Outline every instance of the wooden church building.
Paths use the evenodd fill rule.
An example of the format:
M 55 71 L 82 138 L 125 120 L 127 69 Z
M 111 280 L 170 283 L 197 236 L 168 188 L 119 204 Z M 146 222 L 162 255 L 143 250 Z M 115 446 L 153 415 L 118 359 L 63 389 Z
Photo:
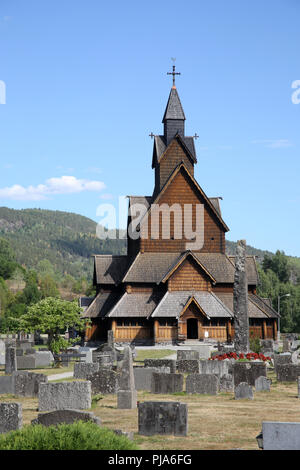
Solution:
M 132 210 L 138 205 L 144 207 L 144 214 L 137 228 L 138 237 L 132 237 L 128 234 L 128 255 L 94 255 L 94 284 L 96 288 L 96 296 L 84 311 L 83 316 L 91 319 L 91 325 L 86 331 L 86 341 L 106 341 L 108 330 L 113 330 L 116 342 L 143 344 L 168 343 L 193 339 L 203 340 L 230 341 L 234 338 L 233 305 L 233 290 L 235 267 L 235 258 L 225 254 L 225 235 L 229 229 L 222 217 L 219 198 L 207 196 L 194 177 L 194 167 L 197 163 L 194 138 L 185 135 L 185 116 L 175 84 L 175 67 L 173 67 L 173 83 L 163 118 L 163 135 L 154 136 L 152 166 L 155 177 L 153 194 L 149 196 L 129 196 L 128 232 L 133 223 Z M 260 298 L 256 292 L 258 280 L 255 258 L 250 256 L 246 259 L 248 287 L 248 305 L 250 334 L 263 338 L 277 338 L 278 315 L 267 299 Z M 189 206 L 187 219 L 196 233 L 201 231 L 201 244 L 194 243 L 183 228 L 184 217 L 179 218 L 170 210 L 169 236 L 165 237 L 163 213 L 154 214 L 157 207 L 176 207 L 179 212 Z M 197 223 L 197 207 L 201 209 L 201 225 Z

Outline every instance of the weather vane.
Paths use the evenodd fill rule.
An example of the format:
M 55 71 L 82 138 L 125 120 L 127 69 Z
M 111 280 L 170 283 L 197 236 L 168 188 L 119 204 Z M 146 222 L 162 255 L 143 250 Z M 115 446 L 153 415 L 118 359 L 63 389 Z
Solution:
M 175 76 L 177 75 L 181 75 L 181 73 L 176 72 L 175 69 L 176 65 L 175 67 L 175 62 L 176 58 L 171 58 L 173 62 L 172 70 L 173 71 L 166 74 L 171 75 L 173 76 L 173 88 L 176 88 L 175 81 Z

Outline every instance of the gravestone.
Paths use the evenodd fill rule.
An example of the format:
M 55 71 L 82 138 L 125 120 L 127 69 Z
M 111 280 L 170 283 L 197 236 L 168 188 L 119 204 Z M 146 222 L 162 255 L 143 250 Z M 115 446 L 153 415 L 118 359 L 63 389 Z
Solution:
M 100 353 L 97 357 L 97 361 L 100 367 L 112 367 L 113 365 L 112 357 L 111 354 Z
M 2 402 L 0 405 L 0 434 L 5 433 L 22 428 L 22 403 L 14 403 L 12 402 L 8 403 Z
M 89 412 L 81 411 L 73 409 L 69 409 L 65 410 L 57 410 L 49 412 L 43 413 L 39 413 L 37 418 L 31 421 L 31 425 L 40 424 L 47 426 L 55 426 L 61 424 L 71 424 L 78 420 L 86 422 L 90 421 L 100 426 L 101 422 L 100 418 L 96 417 L 93 412 Z
M 237 386 L 240 382 L 245 382 L 252 386 L 255 386 L 255 381 L 258 377 L 262 376 L 266 377 L 267 375 L 266 363 L 258 361 L 252 362 L 236 362 L 233 366 L 233 373 L 234 385 Z
M 270 390 L 271 380 L 266 377 L 262 376 L 259 376 L 255 381 L 255 391 L 259 392 L 262 391 L 266 391 L 270 392 Z
M 298 377 L 300 376 L 300 364 L 282 364 L 277 366 L 276 372 L 277 376 L 277 380 L 280 382 L 291 382 L 298 381 Z
M 188 429 L 188 413 L 187 404 L 178 402 L 169 402 L 150 401 L 139 403 L 138 410 L 138 433 L 141 435 L 151 436 L 157 434 L 165 435 L 186 436 Z
M 121 409 L 132 409 L 136 408 L 137 404 L 137 393 L 135 387 L 134 375 L 133 368 L 133 364 L 131 348 L 127 346 L 124 349 L 124 357 L 122 363 L 121 371 L 120 375 L 118 379 L 118 385 L 119 389 L 117 393 L 117 407 Z
M 263 446 L 263 450 L 300 450 L 300 422 L 273 422 L 262 422 Z
M 283 338 L 283 353 L 288 352 L 290 352 L 290 343 L 289 339 L 285 338 Z
M 197 345 L 192 345 L 191 344 L 190 349 L 198 352 L 199 354 L 199 358 L 202 359 L 209 359 L 211 355 L 211 351 L 213 350 L 213 345 L 211 344 L 201 344 Z
M 225 374 L 219 378 L 219 391 L 222 392 L 233 392 L 234 390 L 234 385 L 233 378 L 232 374 Z
M 272 339 L 260 339 L 261 351 L 264 355 L 265 351 L 274 351 L 274 340 Z
M 113 348 L 114 346 L 114 335 L 113 330 L 108 330 L 107 335 L 107 342 L 108 346 Z
M 17 356 L 17 369 L 35 369 L 36 367 L 36 359 L 35 355 L 23 355 L 21 356 Z
M 278 364 L 279 365 L 292 363 L 292 357 L 290 352 L 287 353 L 279 354 L 274 354 L 274 359 L 273 357 L 274 362 L 274 366 L 275 372 L 276 372 Z
M 202 374 L 214 374 L 220 377 L 229 373 L 229 368 L 230 362 L 226 360 L 203 360 L 199 361 L 199 373 Z
M 235 332 L 234 341 L 235 351 L 238 353 L 249 353 L 249 330 L 248 307 L 248 286 L 246 268 L 246 240 L 239 240 L 237 243 L 235 262 L 234 287 L 233 288 L 233 301 L 234 323 Z
M 74 364 L 74 378 L 79 379 L 87 379 L 89 375 L 91 375 L 99 371 L 99 363 L 83 363 L 79 362 Z
M 152 375 L 151 386 L 151 392 L 157 394 L 165 394 L 183 392 L 183 374 L 168 373 L 170 374 L 162 373 L 158 373 L 154 372 Z
M 4 341 L 0 339 L 0 365 L 4 365 L 5 363 L 5 343 Z
M 36 351 L 34 355 L 36 368 L 41 368 L 50 366 L 54 361 L 54 358 L 52 353 L 50 352 L 52 351 Z
M 186 392 L 192 394 L 202 394 L 217 395 L 219 388 L 219 380 L 217 376 L 213 374 L 191 374 L 186 377 Z
M 81 354 L 83 354 L 86 356 L 81 358 L 81 362 L 86 363 L 92 363 L 93 361 L 92 349 L 87 347 L 79 347 L 78 351 L 80 355 Z
M 242 382 L 235 386 L 234 391 L 235 398 L 236 400 L 241 399 L 253 399 L 253 390 L 252 386 L 245 382 Z
M 147 367 L 169 367 L 171 373 L 176 373 L 176 360 L 170 359 L 145 359 L 144 362 L 144 366 Z
M 0 395 L 3 394 L 14 394 L 14 390 L 13 386 L 12 375 L 3 375 L 5 376 L 0 376 Z
M 17 371 L 12 374 L 12 380 L 13 394 L 17 396 L 28 397 L 37 397 L 39 393 L 39 388 L 41 383 L 48 383 L 48 377 L 43 374 L 38 374 L 30 372 L 24 371 Z
M 8 346 L 7 348 L 6 346 L 5 359 L 5 374 L 11 374 L 15 371 L 17 370 L 16 348 Z
M 91 407 L 91 382 L 87 381 L 74 381 L 72 382 L 42 383 L 40 383 L 39 390 L 39 411 L 50 411 L 60 409 L 87 409 Z
M 199 351 L 195 350 L 177 350 L 177 363 L 178 361 L 187 360 L 195 360 L 199 361 Z
M 151 386 L 152 376 L 153 372 L 157 372 L 170 373 L 170 369 L 168 368 L 157 368 L 151 367 L 153 368 L 138 367 L 134 367 L 133 369 L 134 373 L 135 385 L 136 390 L 140 390 L 151 391 Z
M 183 373 L 199 373 L 200 369 L 199 368 L 199 360 L 179 360 L 176 362 L 177 370 L 178 372 Z
M 101 369 L 97 372 L 87 376 L 87 380 L 91 381 L 91 386 L 92 394 L 113 394 L 117 393 L 118 387 L 118 376 L 116 372 L 110 369 L 104 368 L 106 369 Z

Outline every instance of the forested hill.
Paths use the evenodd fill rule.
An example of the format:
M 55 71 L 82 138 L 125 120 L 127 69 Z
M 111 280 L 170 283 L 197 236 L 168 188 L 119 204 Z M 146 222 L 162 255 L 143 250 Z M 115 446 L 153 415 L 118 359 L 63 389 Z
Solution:
M 37 209 L 31 209 L 15 210 L 0 206 L 0 236 L 9 240 L 16 255 L 17 262 L 29 268 L 35 268 L 40 260 L 47 259 L 52 263 L 56 271 L 62 274 L 67 273 L 76 278 L 85 277 L 91 280 L 92 274 L 92 254 L 126 254 L 126 241 L 122 239 L 110 240 L 100 240 L 96 235 L 96 222 L 86 217 L 74 213 Z
M 93 264 L 91 254 L 126 254 L 126 240 L 122 239 L 111 240 L 113 239 L 101 240 L 96 236 L 96 222 L 84 216 L 68 212 L 34 209 L 15 210 L 0 206 L 0 236 L 9 240 L 16 255 L 17 262 L 29 268 L 35 268 L 40 260 L 47 259 L 52 263 L 56 271 L 62 274 L 67 273 L 78 279 L 84 277 L 91 280 Z M 273 253 L 248 246 L 246 250 L 248 254 L 257 256 L 257 260 L 261 262 L 265 254 L 273 256 Z M 226 241 L 226 253 L 235 255 L 236 242 Z M 296 264 L 300 265 L 300 258 L 289 258 Z

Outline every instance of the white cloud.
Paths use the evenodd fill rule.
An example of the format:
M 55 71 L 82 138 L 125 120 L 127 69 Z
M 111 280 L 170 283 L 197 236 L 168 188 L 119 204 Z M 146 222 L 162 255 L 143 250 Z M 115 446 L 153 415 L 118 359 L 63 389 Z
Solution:
M 0 188 L 0 196 L 1 198 L 17 200 L 32 200 L 34 201 L 46 199 L 53 195 L 77 193 L 85 191 L 100 191 L 105 188 L 105 184 L 100 181 L 94 181 L 83 179 L 78 179 L 73 176 L 63 176 L 50 178 L 44 184 L 40 184 L 36 186 L 30 186 L 26 187 L 16 184 L 12 186 L 4 188 Z
M 252 144 L 263 144 L 265 147 L 270 148 L 279 148 L 290 147 L 294 145 L 288 140 L 286 139 L 278 139 L 276 140 L 260 140 L 252 141 Z

